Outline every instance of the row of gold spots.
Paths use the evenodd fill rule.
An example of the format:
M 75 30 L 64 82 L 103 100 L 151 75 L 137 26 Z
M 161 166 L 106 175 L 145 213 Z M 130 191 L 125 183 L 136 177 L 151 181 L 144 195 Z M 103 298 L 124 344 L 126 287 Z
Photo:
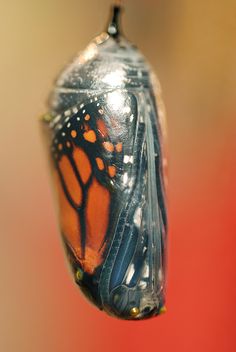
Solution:
M 140 311 L 141 310 L 137 307 L 133 307 L 132 309 L 131 307 L 130 314 L 132 317 L 137 317 L 139 315 Z M 162 306 L 159 311 L 159 314 L 163 314 L 166 313 L 167 310 L 165 306 Z

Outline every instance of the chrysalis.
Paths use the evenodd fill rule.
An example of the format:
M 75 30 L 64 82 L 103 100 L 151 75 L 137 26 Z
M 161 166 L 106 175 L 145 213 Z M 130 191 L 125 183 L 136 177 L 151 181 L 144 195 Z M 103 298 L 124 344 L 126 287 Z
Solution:
M 77 56 L 58 78 L 52 93 L 49 105 L 49 112 L 44 116 L 42 121 L 47 141 L 50 147 L 53 179 L 55 186 L 58 207 L 60 230 L 75 280 L 85 294 L 97 307 L 118 318 L 129 320 L 133 319 L 138 320 L 158 315 L 164 311 L 165 295 L 165 274 L 167 223 L 163 169 L 163 152 L 164 118 L 159 86 L 154 81 L 153 73 L 142 55 L 120 32 L 120 6 L 116 5 L 112 9 L 112 17 L 107 30 L 92 41 L 84 51 Z

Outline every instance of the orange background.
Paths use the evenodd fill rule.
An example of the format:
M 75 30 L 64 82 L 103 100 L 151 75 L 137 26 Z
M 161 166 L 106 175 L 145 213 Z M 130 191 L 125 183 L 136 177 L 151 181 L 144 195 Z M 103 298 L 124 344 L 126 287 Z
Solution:
M 1 109 L 0 148 L 1 157 L 0 180 L 0 292 L 0 352 L 50 352 L 131 351 L 236 352 L 236 291 L 235 278 L 236 256 L 235 252 L 236 240 L 236 77 L 236 0 L 201 0 L 197 1 L 181 0 L 126 0 L 124 27 L 128 37 L 138 45 L 152 64 L 161 81 L 168 114 L 170 163 L 169 168 L 169 210 L 170 218 L 168 290 L 167 301 L 168 313 L 158 318 L 141 322 L 123 322 L 107 316 L 90 305 L 82 296 L 72 281 L 65 261 L 56 225 L 46 160 L 40 137 L 37 117 L 46 110 L 45 101 L 51 88 L 53 80 L 60 70 L 77 51 L 85 47 L 89 40 L 103 28 L 106 21 L 110 0 L 41 0 L 1 1 L 0 8 L 0 46 Z

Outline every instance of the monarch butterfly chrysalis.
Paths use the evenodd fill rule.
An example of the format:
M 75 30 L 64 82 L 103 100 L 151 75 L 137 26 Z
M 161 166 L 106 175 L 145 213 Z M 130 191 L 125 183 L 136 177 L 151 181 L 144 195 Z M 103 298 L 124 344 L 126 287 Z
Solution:
M 73 271 L 76 282 L 91 301 L 111 315 L 124 319 L 141 319 L 158 315 L 164 311 L 165 295 L 165 271 L 167 224 L 163 164 L 163 151 L 164 119 L 159 87 L 155 84 L 152 72 L 140 52 L 122 36 L 119 29 L 120 6 L 113 6 L 112 19 L 106 31 L 93 40 L 83 52 L 79 54 L 60 76 L 56 83 L 50 102 L 49 113 L 45 115 L 42 122 L 50 144 L 53 175 L 59 208 L 59 219 L 61 232 L 67 255 Z

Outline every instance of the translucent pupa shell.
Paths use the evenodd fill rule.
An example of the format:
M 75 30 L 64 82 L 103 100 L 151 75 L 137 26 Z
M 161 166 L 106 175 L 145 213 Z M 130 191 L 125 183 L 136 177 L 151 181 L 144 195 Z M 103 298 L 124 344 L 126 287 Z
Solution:
M 67 255 L 77 284 L 89 299 L 97 306 L 111 315 L 124 319 L 144 319 L 164 312 L 167 223 L 163 169 L 164 162 L 163 151 L 163 137 L 165 133 L 163 106 L 160 97 L 160 88 L 148 64 L 140 52 L 122 36 L 119 30 L 120 7 L 116 6 L 113 10 L 112 18 L 107 31 L 98 36 L 66 68 L 59 77 L 52 92 L 48 112 L 42 121 L 52 161 L 52 170 L 56 193 L 60 228 Z

